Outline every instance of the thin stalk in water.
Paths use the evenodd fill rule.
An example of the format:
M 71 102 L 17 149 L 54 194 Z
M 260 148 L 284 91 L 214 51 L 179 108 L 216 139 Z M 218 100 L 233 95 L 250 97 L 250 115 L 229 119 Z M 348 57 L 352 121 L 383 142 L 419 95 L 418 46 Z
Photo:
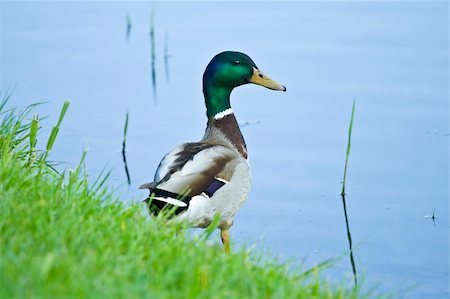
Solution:
M 351 139 L 353 123 L 355 108 L 355 101 L 354 99 L 352 109 L 350 122 L 349 126 L 348 137 L 348 141 L 347 148 L 345 165 L 344 172 L 342 188 L 341 195 L 344 195 L 345 193 L 345 189 L 347 170 L 348 162 L 350 153 L 351 143 Z
M 126 40 L 128 43 L 131 34 L 131 30 L 132 26 L 131 19 L 130 15 L 127 12 L 126 17 Z
M 341 194 L 342 198 L 344 212 L 346 225 L 347 235 L 349 246 L 349 250 L 350 250 L 349 254 L 352 270 L 354 279 L 355 287 L 357 284 L 357 273 L 354 258 L 353 253 L 352 238 L 349 226 L 348 216 L 346 207 L 346 203 L 345 194 Z
M 347 236 L 349 247 L 350 252 L 349 253 L 350 261 L 352 269 L 354 280 L 355 285 L 357 285 L 357 275 L 355 263 L 353 253 L 352 239 L 350 230 L 348 217 L 346 205 L 345 192 L 346 179 L 348 163 L 350 153 L 351 145 L 351 139 L 353 123 L 354 118 L 355 106 L 355 99 L 353 102 L 351 116 L 348 133 L 348 142 L 347 147 L 345 164 L 343 181 L 341 193 L 342 200 L 344 212 L 346 226 Z
M 127 163 L 126 154 L 126 138 L 128 126 L 129 113 L 127 111 L 126 115 L 124 128 L 124 132 L 122 146 L 122 154 L 125 170 L 125 171 L 127 178 L 128 185 L 131 185 L 131 180 Z
M 152 9 L 151 13 L 150 22 L 150 37 L 151 57 L 151 72 L 152 84 L 153 92 L 154 102 L 155 106 L 157 104 L 156 91 L 156 51 L 155 38 L 154 17 L 154 12 Z

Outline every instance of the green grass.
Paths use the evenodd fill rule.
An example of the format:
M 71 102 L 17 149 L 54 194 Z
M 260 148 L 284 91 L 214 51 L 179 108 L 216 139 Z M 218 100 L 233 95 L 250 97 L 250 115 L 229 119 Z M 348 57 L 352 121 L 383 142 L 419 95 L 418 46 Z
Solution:
M 218 242 L 212 244 L 207 240 L 212 230 L 207 230 L 204 235 L 193 237 L 184 226 L 168 223 L 163 217 L 149 218 L 143 211 L 141 204 L 126 206 L 104 187 L 108 175 L 94 180 L 94 185 L 88 184 L 88 175 L 84 170 L 84 154 L 79 165 L 73 169 L 58 174 L 45 160 L 52 146 L 59 146 L 53 137 L 47 138 L 49 146 L 43 152 L 36 149 L 36 140 L 42 137 L 38 131 L 39 117 L 27 117 L 32 107 L 21 113 L 13 109 L 7 110 L 0 104 L 0 298 L 215 298 L 366 298 L 370 296 L 345 285 L 333 286 L 320 278 L 320 266 L 308 271 L 277 263 L 273 258 L 248 253 L 245 249 L 238 249 L 227 256 Z M 60 119 L 55 127 L 59 128 L 67 103 Z

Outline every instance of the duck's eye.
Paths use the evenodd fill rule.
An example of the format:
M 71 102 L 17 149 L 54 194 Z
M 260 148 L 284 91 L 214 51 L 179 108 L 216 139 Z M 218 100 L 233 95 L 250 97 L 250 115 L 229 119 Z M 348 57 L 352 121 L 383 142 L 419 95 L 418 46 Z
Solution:
M 240 61 L 239 60 L 235 60 L 234 63 L 234 65 L 239 65 L 240 63 Z

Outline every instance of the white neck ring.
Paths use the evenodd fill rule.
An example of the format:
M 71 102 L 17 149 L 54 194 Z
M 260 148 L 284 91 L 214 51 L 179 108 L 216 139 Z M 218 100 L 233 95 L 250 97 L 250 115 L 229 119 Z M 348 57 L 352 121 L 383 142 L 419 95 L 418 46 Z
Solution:
M 228 115 L 233 114 L 233 110 L 230 108 L 229 108 L 225 110 L 216 114 L 213 116 L 214 120 L 219 120 L 223 118 Z

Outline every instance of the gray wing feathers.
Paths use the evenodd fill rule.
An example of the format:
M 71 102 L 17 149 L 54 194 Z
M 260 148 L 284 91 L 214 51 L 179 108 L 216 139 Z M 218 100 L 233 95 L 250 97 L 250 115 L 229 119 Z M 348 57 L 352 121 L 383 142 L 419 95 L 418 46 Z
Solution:
M 159 181 L 146 184 L 140 187 L 147 188 L 160 188 L 171 192 L 187 194 L 191 196 L 199 194 L 205 190 L 211 184 L 215 177 L 225 173 L 227 181 L 236 163 L 233 163 L 239 156 L 236 151 L 228 147 L 219 144 L 198 142 L 196 143 L 187 143 L 177 148 L 165 156 L 161 162 L 155 175 L 155 179 L 159 177 Z

